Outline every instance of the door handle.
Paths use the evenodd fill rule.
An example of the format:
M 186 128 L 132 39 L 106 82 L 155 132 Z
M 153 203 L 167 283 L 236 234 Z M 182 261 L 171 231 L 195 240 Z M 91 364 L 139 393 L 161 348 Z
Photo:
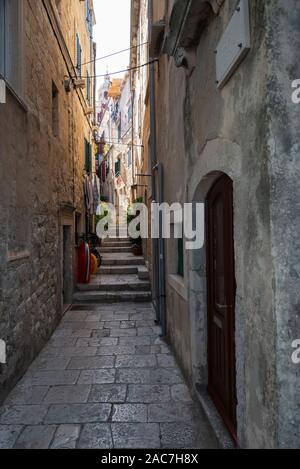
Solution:
M 221 321 L 218 317 L 214 315 L 214 316 L 213 320 L 215 324 L 218 328 L 222 330 L 223 329 L 223 325 Z

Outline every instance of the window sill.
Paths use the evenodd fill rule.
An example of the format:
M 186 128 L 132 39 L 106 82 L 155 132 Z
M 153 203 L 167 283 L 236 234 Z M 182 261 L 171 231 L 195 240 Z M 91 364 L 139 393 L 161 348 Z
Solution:
M 18 252 L 14 251 L 8 251 L 7 256 L 7 262 L 11 263 L 13 262 L 20 261 L 26 259 L 27 259 L 30 257 L 30 253 L 27 249 L 23 251 Z
M 168 282 L 171 287 L 186 301 L 188 300 L 187 290 L 185 284 L 184 278 L 178 275 L 169 275 L 168 278 Z
M 7 89 L 20 106 L 26 113 L 28 112 L 28 108 L 24 101 L 23 100 L 14 90 L 4 77 L 0 74 L 0 78 L 4 81 Z

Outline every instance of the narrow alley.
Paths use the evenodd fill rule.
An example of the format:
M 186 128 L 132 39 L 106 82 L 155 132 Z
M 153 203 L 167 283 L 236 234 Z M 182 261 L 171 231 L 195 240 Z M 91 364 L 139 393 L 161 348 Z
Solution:
M 0 449 L 69 449 L 70 461 L 75 453 L 100 461 L 101 455 L 164 454 L 166 448 L 188 455 L 199 449 L 300 449 L 300 441 L 300 101 L 300 0 L 0 0 Z M 51 458 L 63 452 L 50 451 Z
M 124 258 L 124 250 L 128 250 L 126 240 L 106 242 L 106 249 L 114 253 L 111 259 L 109 251 L 104 260 L 103 273 L 94 276 L 92 283 L 75 297 L 78 303 L 68 311 L 48 343 L 0 409 L 0 448 L 37 449 L 67 449 L 78 448 L 93 449 L 130 448 L 218 448 L 218 443 L 204 415 L 193 400 L 168 345 L 160 336 L 162 330 L 155 323 L 155 314 L 149 298 L 149 281 L 138 280 L 138 269 L 144 260 L 128 253 Z M 114 302 L 110 304 L 101 304 L 104 296 Z

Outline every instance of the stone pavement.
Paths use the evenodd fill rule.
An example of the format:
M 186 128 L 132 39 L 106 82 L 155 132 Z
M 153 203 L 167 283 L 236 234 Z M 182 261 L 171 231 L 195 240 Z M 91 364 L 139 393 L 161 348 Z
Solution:
M 147 448 L 218 448 L 218 444 L 205 417 L 193 401 L 168 346 L 159 336 L 160 328 L 154 325 L 155 315 L 150 303 L 116 303 L 104 305 L 75 305 L 66 315 L 48 343 L 0 409 L 0 448 Z

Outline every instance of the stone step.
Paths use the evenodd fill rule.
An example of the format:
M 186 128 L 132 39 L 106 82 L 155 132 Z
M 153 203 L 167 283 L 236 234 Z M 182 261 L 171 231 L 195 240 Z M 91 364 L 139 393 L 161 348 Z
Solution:
M 141 280 L 149 280 L 150 278 L 149 272 L 147 267 L 145 266 L 140 266 L 138 270 L 138 278 Z
M 101 267 L 96 274 L 97 275 L 105 275 L 103 274 L 112 275 L 116 275 L 114 274 L 120 275 L 137 274 L 138 270 L 138 266 L 130 265 L 126 266 L 101 266 Z
M 127 235 L 122 237 L 118 236 L 113 238 L 106 238 L 103 240 L 103 244 L 110 243 L 122 243 L 124 242 L 129 243 L 130 241 Z
M 132 243 L 128 241 L 104 241 L 100 249 L 104 247 L 121 247 L 119 248 L 126 247 L 132 247 Z
M 130 258 L 107 258 L 103 257 L 102 262 L 102 266 L 137 266 L 144 265 L 145 262 L 143 257 L 134 257 Z
M 102 303 L 125 302 L 142 302 L 151 301 L 152 297 L 151 292 L 136 291 L 128 292 L 92 292 L 86 291 L 88 292 L 76 292 L 73 297 L 73 304 L 92 303 Z
M 105 245 L 103 245 L 100 249 L 100 253 L 132 253 L 132 248 L 131 246 L 127 247 L 108 247 Z
M 134 281 L 131 283 L 122 282 L 110 283 L 105 283 L 105 281 L 101 284 L 97 283 L 83 284 L 78 284 L 76 288 L 80 291 L 101 292 L 114 292 L 114 291 L 118 292 L 145 291 L 151 291 L 151 285 L 149 281 Z

